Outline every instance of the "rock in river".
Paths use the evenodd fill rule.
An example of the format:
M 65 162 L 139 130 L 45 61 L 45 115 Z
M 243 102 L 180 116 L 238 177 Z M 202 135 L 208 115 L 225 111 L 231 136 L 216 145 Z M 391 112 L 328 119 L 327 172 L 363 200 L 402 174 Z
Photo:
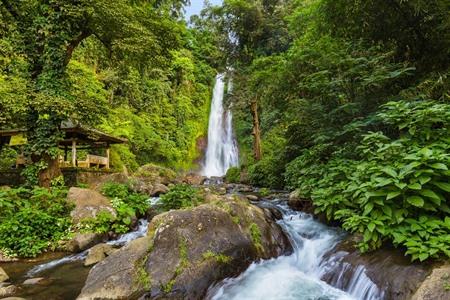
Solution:
M 247 199 L 222 197 L 220 200 L 191 209 L 171 211 L 157 216 L 151 222 L 147 236 L 134 241 L 102 261 L 91 270 L 85 285 L 78 300 L 97 299 L 146 299 L 153 298 L 176 299 L 202 299 L 210 285 L 227 277 L 234 276 L 245 270 L 256 259 L 276 257 L 291 250 L 287 237 L 271 217 L 271 213 L 248 203 Z
M 74 223 L 77 223 L 84 219 L 89 218 L 95 218 L 97 214 L 101 211 L 106 211 L 110 213 L 115 216 L 116 213 L 110 202 L 108 198 L 93 190 L 73 187 L 68 192 L 67 201 L 74 204 L 75 206 L 74 210 L 70 213 Z
M 0 267 L 0 283 L 3 282 L 7 281 L 9 278 L 9 277 L 5 271 Z

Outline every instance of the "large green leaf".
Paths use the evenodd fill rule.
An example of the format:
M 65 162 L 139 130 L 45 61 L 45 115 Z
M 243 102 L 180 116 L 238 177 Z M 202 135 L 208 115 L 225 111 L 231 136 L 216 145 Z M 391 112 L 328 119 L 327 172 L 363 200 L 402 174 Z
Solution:
M 450 192 L 450 183 L 442 182 L 433 182 L 431 183 L 438 187 L 442 190 L 448 192 Z
M 424 199 L 422 197 L 418 196 L 409 196 L 411 197 L 407 197 L 407 202 L 414 206 L 419 207 L 423 207 L 424 203 Z
M 448 169 L 447 165 L 446 165 L 442 163 L 433 163 L 435 164 L 431 164 L 430 166 L 435 169 L 442 170 L 448 170 Z

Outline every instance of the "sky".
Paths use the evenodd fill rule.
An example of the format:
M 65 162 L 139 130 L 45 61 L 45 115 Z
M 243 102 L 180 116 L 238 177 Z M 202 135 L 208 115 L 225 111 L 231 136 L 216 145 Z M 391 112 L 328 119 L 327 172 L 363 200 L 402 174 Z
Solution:
M 186 7 L 186 19 L 189 20 L 191 15 L 198 14 L 201 10 L 203 8 L 204 0 L 191 0 L 191 5 L 188 7 Z M 216 5 L 218 5 L 222 3 L 222 0 L 209 0 L 211 4 Z

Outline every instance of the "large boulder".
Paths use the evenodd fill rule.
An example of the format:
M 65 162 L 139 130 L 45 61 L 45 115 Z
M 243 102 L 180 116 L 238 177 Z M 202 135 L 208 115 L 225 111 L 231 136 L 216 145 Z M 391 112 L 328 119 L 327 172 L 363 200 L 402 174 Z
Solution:
M 310 213 L 313 213 L 314 209 L 311 201 L 307 199 L 303 199 L 301 196 L 301 193 L 299 189 L 295 190 L 289 194 L 288 205 L 293 209 L 298 211 L 302 211 Z
M 255 260 L 276 257 L 291 250 L 289 241 L 279 226 L 272 218 L 272 212 L 249 204 L 247 200 L 239 198 L 223 198 L 218 201 L 202 205 L 193 209 L 172 211 L 156 216 L 150 224 L 147 236 L 134 241 L 102 261 L 91 270 L 78 300 L 99 299 L 135 299 L 139 298 L 190 299 L 202 299 L 210 285 L 230 276 L 234 276 L 242 272 Z
M 97 244 L 107 240 L 108 238 L 107 234 L 93 233 L 77 233 L 73 238 L 69 240 L 64 242 L 60 249 L 60 250 L 65 251 L 77 253 L 77 252 L 81 252 L 92 247 Z
M 412 300 L 427 300 L 446 299 L 450 299 L 450 265 L 447 264 L 433 269 L 431 273 L 420 286 L 414 295 L 413 294 Z
M 78 223 L 84 219 L 95 218 L 99 212 L 104 211 L 109 213 L 115 216 L 116 212 L 112 206 L 110 200 L 98 192 L 93 190 L 74 187 L 71 187 L 69 191 L 67 198 L 67 202 L 74 204 L 75 206 L 74 210 L 71 212 L 71 216 L 74 223 Z

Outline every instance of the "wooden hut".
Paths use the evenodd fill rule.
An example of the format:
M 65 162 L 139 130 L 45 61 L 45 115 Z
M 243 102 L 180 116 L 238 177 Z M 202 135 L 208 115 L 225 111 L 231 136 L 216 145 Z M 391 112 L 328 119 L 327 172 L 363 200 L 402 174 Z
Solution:
M 110 146 L 114 144 L 120 144 L 127 143 L 126 139 L 116 137 L 72 121 L 67 121 L 61 123 L 61 130 L 64 134 L 63 140 L 59 143 L 58 147 L 63 150 L 64 155 L 60 155 L 59 162 L 61 168 L 89 168 L 94 167 L 98 169 L 104 169 L 108 170 L 110 167 Z M 27 143 L 26 134 L 26 130 L 20 129 L 14 129 L 12 130 L 0 130 L 0 149 L 5 145 L 9 145 L 13 147 L 22 147 Z M 105 149 L 105 156 L 91 154 L 87 154 L 84 160 L 77 159 L 77 150 L 91 150 L 93 149 Z M 27 160 L 21 153 L 17 158 L 16 167 L 27 164 Z M 71 155 L 69 156 L 69 151 Z

